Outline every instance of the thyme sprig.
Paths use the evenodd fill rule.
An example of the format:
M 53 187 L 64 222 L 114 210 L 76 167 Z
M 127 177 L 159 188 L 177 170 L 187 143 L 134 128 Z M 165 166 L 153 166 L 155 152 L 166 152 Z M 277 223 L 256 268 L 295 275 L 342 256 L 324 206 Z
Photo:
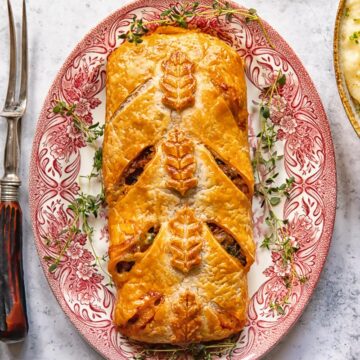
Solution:
M 75 127 L 83 134 L 85 141 L 89 144 L 93 144 L 98 138 L 103 136 L 104 132 L 104 125 L 100 125 L 99 123 L 92 124 L 90 125 L 83 120 L 76 112 L 76 104 L 68 104 L 63 101 L 57 101 L 53 109 L 53 113 L 63 115 L 61 116 L 66 116 L 71 118 Z
M 191 356 L 195 360 L 212 360 L 214 356 L 219 357 L 227 354 L 227 358 L 231 360 L 237 343 L 237 337 L 231 337 L 222 341 L 205 344 L 191 344 L 185 347 L 167 346 L 159 346 L 153 348 L 149 347 L 142 350 L 136 355 L 133 358 L 133 360 L 145 360 L 155 355 L 166 355 L 167 360 L 177 360 L 182 358 L 185 356 Z
M 103 192 L 95 196 L 81 193 L 67 207 L 73 212 L 73 218 L 70 224 L 57 235 L 59 236 L 66 235 L 66 240 L 62 247 L 59 248 L 59 254 L 55 257 L 46 256 L 44 259 L 50 263 L 48 269 L 50 273 L 55 272 L 59 265 L 63 257 L 73 241 L 75 240 L 76 235 L 85 234 L 91 246 L 95 259 L 95 263 L 99 266 L 102 271 L 107 274 L 103 268 L 100 259 L 93 246 L 93 236 L 94 228 L 89 223 L 90 218 L 97 218 L 100 209 L 103 205 L 105 200 Z M 57 240 L 47 238 L 47 244 L 57 243 Z
M 75 213 L 75 217 L 79 219 L 81 223 L 81 227 L 79 230 L 90 238 L 92 237 L 94 229 L 89 225 L 89 217 L 92 216 L 95 218 L 97 218 L 100 209 L 104 203 L 105 199 L 103 191 L 96 196 L 82 193 L 78 194 L 80 195 L 67 207 Z
M 282 265 L 285 269 L 289 268 L 291 270 L 283 278 L 284 283 L 289 292 L 281 299 L 270 304 L 270 308 L 274 310 L 280 315 L 285 315 L 284 306 L 289 303 L 289 299 L 295 281 L 298 280 L 303 284 L 307 279 L 297 274 L 294 262 L 294 255 L 299 249 L 298 245 L 294 242 L 289 233 L 287 228 L 288 220 L 280 218 L 276 214 L 275 208 L 285 199 L 290 197 L 290 193 L 295 181 L 293 177 L 288 178 L 282 183 L 278 185 L 278 162 L 283 159 L 283 155 L 278 154 L 276 149 L 277 137 L 277 129 L 275 124 L 271 120 L 271 107 L 274 96 L 279 94 L 279 89 L 286 84 L 286 75 L 279 71 L 274 81 L 265 91 L 260 107 L 259 119 L 261 126 L 260 132 L 257 136 L 258 142 L 253 162 L 254 171 L 256 180 L 255 195 L 261 199 L 261 206 L 264 207 L 267 215 L 265 220 L 269 230 L 262 242 L 261 247 L 281 254 Z
M 53 274 L 57 269 L 63 257 L 68 249 L 70 245 L 75 239 L 76 235 L 80 234 L 80 231 L 76 224 L 78 222 L 78 218 L 75 217 L 70 225 L 59 233 L 58 236 L 67 235 L 65 243 L 61 248 L 60 242 L 56 239 L 45 237 L 44 238 L 46 241 L 47 246 L 54 244 L 59 247 L 59 252 L 56 257 L 50 256 L 44 256 L 44 260 L 48 262 L 49 266 L 48 267 L 48 271 Z
M 63 115 L 71 118 L 73 123 L 77 130 L 81 132 L 84 137 L 86 143 L 95 147 L 95 153 L 93 159 L 93 164 L 92 169 L 90 174 L 84 177 L 89 179 L 101 177 L 102 161 L 102 147 L 99 147 L 96 141 L 103 136 L 104 132 L 105 125 L 100 125 L 99 122 L 93 124 L 89 124 L 84 121 L 76 112 L 76 104 L 67 104 L 66 102 L 58 100 L 53 108 L 53 113 Z
M 101 179 L 102 175 L 102 147 L 99 147 L 95 152 L 94 154 L 93 161 L 92 169 L 89 175 L 83 176 L 81 177 L 87 178 L 90 182 L 92 178 L 93 179 Z
M 90 224 L 91 219 L 97 218 L 100 210 L 105 204 L 104 190 L 102 185 L 100 194 L 93 195 L 81 193 L 68 205 L 68 209 L 72 211 L 73 217 L 69 225 L 58 234 L 58 237 L 66 234 L 66 239 L 62 246 L 58 240 L 46 238 L 47 245 L 54 245 L 58 246 L 58 252 L 57 256 L 45 256 L 44 258 L 49 264 L 48 269 L 50 273 L 54 273 L 58 267 L 66 252 L 77 235 L 81 234 L 85 235 L 89 242 L 95 259 L 95 263 L 101 270 L 104 274 L 109 275 L 102 265 L 103 258 L 98 256 L 93 244 L 93 239 L 94 229 Z M 76 104 L 68 104 L 63 101 L 57 101 L 53 109 L 54 114 L 70 117 L 74 125 L 82 134 L 87 144 L 95 147 L 95 153 L 93 159 L 93 166 L 90 174 L 85 177 L 90 180 L 93 178 L 101 178 L 102 160 L 102 148 L 97 145 L 96 140 L 103 136 L 104 130 L 104 126 L 97 123 L 90 125 L 85 122 L 76 112 Z
M 184 3 L 177 6 L 173 6 L 168 9 L 163 11 L 160 15 L 160 25 L 168 25 L 175 24 L 179 26 L 184 28 L 188 28 L 188 22 L 194 17 L 199 6 L 199 2 L 195 2 L 191 3 Z
M 226 22 L 232 22 L 234 15 L 243 16 L 246 22 L 250 22 L 254 21 L 258 23 L 269 45 L 273 48 L 274 47 L 264 26 L 261 19 L 258 15 L 255 9 L 246 10 L 233 8 L 229 2 L 220 0 L 214 0 L 211 6 L 207 5 L 202 5 L 197 1 L 192 2 L 188 1 L 182 2 L 165 10 L 160 15 L 158 20 L 147 21 L 134 15 L 130 24 L 129 30 L 125 33 L 121 34 L 119 38 L 124 39 L 131 43 L 140 44 L 144 40 L 141 38 L 149 32 L 149 25 L 154 24 L 165 26 L 172 25 L 184 28 L 188 28 L 190 22 L 196 17 L 202 17 L 206 19 L 219 19 L 224 16 Z
M 139 20 L 136 15 L 134 15 L 130 24 L 130 28 L 129 28 L 128 32 L 120 35 L 119 38 L 124 39 L 131 43 L 135 43 L 138 44 L 143 42 L 142 38 L 149 30 L 144 22 L 144 20 L 140 18 Z

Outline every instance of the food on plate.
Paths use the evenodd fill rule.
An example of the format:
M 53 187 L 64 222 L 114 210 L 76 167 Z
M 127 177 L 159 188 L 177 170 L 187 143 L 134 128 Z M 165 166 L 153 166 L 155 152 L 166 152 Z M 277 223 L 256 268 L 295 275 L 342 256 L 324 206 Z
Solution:
M 341 33 L 342 60 L 345 78 L 347 86 L 352 97 L 358 102 L 360 102 L 360 0 L 348 0 L 346 3 L 345 15 L 343 21 Z
M 255 252 L 252 230 L 252 201 L 254 182 L 249 152 L 245 77 L 242 60 L 235 50 L 217 38 L 194 30 L 187 30 L 168 26 L 158 28 L 153 34 L 143 37 L 143 44 L 124 43 L 109 56 L 107 71 L 107 87 L 106 124 L 103 148 L 103 172 L 105 192 L 109 208 L 110 257 L 109 270 L 117 288 L 117 301 L 113 319 L 120 332 L 129 337 L 143 342 L 181 344 L 216 340 L 220 340 L 240 331 L 245 326 L 248 300 L 247 274 L 254 260 Z

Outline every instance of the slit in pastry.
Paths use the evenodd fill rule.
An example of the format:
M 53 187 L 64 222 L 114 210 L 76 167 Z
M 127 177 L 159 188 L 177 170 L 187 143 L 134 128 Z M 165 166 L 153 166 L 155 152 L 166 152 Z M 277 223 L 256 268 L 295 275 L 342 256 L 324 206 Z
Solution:
M 207 224 L 209 228 L 213 235 L 225 250 L 229 254 L 234 257 L 237 258 L 244 267 L 247 265 L 247 260 L 245 255 L 243 252 L 241 247 L 233 236 L 229 233 L 223 228 L 216 223 L 208 222 Z
M 116 270 L 118 274 L 127 273 L 125 272 L 130 272 L 133 267 L 136 263 L 134 255 L 136 253 L 144 253 L 150 248 L 154 241 L 160 229 L 160 225 L 153 225 L 145 232 L 140 235 L 137 240 L 135 238 L 132 242 L 132 246 L 126 247 L 126 253 L 121 257 L 122 259 L 116 263 Z
M 119 261 L 116 266 L 116 272 L 120 274 L 125 272 L 129 272 L 135 264 L 135 261 Z
M 154 225 L 149 228 L 145 234 L 144 233 L 140 242 L 139 248 L 140 252 L 145 252 L 153 243 L 160 229 L 160 226 L 158 225 Z
M 158 292 L 154 291 L 150 291 L 137 301 L 141 304 L 137 308 L 135 313 L 132 317 L 128 319 L 124 328 L 130 331 L 136 331 L 143 330 L 146 326 L 152 322 L 155 316 L 157 311 L 157 307 L 164 302 L 164 295 Z
M 141 151 L 128 165 L 123 172 L 119 180 L 118 185 L 121 190 L 122 195 L 124 195 L 128 192 L 128 188 L 136 183 L 143 172 L 147 164 L 151 161 L 155 154 L 155 146 L 148 146 Z
M 125 99 L 119 106 L 113 114 L 110 119 L 110 121 L 111 121 L 116 118 L 119 113 L 123 110 L 136 98 L 150 88 L 150 87 L 153 83 L 153 80 L 154 79 L 150 78 L 135 88 Z
M 251 199 L 251 196 L 249 188 L 247 184 L 241 174 L 231 165 L 227 163 L 222 159 L 212 150 L 208 148 L 208 149 L 214 158 L 216 162 L 219 167 L 224 173 L 233 183 L 236 187 L 250 199 Z

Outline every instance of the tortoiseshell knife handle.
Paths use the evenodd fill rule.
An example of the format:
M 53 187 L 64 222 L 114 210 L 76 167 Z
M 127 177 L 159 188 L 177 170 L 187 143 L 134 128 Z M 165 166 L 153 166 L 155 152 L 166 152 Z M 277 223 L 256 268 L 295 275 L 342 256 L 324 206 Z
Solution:
M 28 331 L 28 323 L 26 309 L 24 284 L 22 258 L 22 212 L 18 201 L 1 201 L 0 204 L 0 340 L 6 342 L 15 342 L 22 341 L 25 337 Z

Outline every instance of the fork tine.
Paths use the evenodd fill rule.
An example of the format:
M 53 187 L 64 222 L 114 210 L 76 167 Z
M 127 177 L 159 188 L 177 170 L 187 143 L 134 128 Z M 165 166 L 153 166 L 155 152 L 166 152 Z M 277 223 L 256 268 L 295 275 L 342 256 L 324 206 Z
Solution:
M 8 86 L 7 94 L 5 103 L 5 107 L 11 106 L 14 102 L 15 97 L 16 81 L 16 73 L 17 69 L 16 58 L 16 39 L 14 21 L 12 9 L 10 2 L 10 0 L 7 1 L 8 11 L 9 24 L 10 42 L 10 66 Z
M 21 56 L 21 80 L 19 98 L 19 105 L 22 107 L 26 106 L 27 94 L 28 72 L 28 58 L 27 35 L 27 23 L 26 6 L 26 2 L 27 1 L 23 0 L 23 4 L 22 27 L 22 42 L 21 47 L 22 45 Z

